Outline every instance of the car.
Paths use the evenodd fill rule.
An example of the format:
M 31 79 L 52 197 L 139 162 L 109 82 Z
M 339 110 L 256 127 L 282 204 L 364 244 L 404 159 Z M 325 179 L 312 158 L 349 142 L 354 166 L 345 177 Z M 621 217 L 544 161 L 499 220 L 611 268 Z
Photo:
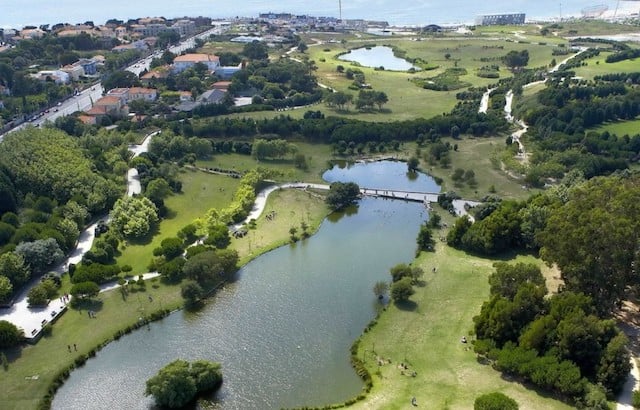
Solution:
M 57 105 L 58 107 L 62 105 L 62 102 L 58 102 Z

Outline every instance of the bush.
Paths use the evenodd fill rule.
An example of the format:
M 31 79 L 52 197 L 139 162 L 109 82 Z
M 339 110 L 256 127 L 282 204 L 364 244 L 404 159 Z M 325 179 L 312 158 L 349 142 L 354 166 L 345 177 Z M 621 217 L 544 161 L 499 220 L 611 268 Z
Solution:
M 474 410 L 518 410 L 519 407 L 516 401 L 509 397 L 499 392 L 493 392 L 495 393 L 490 393 L 477 397 L 474 403 Z
M 412 284 L 412 279 L 409 277 L 404 277 L 391 285 L 391 295 L 394 301 L 398 302 L 407 301 L 412 294 L 413 296 L 414 290 Z
M 19 344 L 23 339 L 23 333 L 13 324 L 9 322 L 4 320 L 0 320 L 0 348 L 7 348 L 15 346 Z

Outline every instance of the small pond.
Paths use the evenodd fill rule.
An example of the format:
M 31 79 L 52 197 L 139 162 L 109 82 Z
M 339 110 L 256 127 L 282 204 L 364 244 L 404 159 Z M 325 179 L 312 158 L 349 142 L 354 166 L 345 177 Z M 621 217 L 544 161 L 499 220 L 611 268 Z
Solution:
M 423 173 L 417 172 L 409 172 L 406 162 L 385 160 L 383 161 L 350 163 L 345 161 L 340 161 L 334 164 L 334 166 L 323 174 L 323 179 L 328 182 L 355 182 L 362 188 L 417 192 L 426 192 L 435 193 L 440 192 L 440 186 L 436 184 L 432 177 Z
M 373 68 L 382 67 L 386 70 L 401 71 L 407 71 L 413 68 L 416 70 L 420 70 L 420 68 L 415 66 L 407 61 L 398 57 L 394 56 L 392 48 L 385 46 L 376 46 L 369 48 L 361 48 L 353 50 L 345 54 L 340 55 L 338 58 L 344 61 L 353 61 L 358 63 L 363 66 Z

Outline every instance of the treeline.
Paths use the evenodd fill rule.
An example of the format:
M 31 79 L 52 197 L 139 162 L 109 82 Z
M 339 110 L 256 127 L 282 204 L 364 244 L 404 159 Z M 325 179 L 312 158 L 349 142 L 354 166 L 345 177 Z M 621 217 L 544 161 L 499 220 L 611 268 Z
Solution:
M 271 134 L 286 138 L 296 135 L 315 142 L 334 143 L 339 141 L 359 143 L 373 141 L 410 141 L 428 135 L 436 137 L 451 135 L 453 128 L 459 133 L 467 133 L 476 136 L 488 135 L 507 128 L 506 121 L 498 114 L 479 114 L 472 104 L 460 104 L 449 114 L 439 115 L 429 119 L 418 119 L 386 123 L 375 123 L 335 117 L 294 119 L 290 116 L 281 115 L 275 118 L 258 120 L 245 118 L 239 119 L 228 118 L 193 121 L 187 125 L 175 124 L 172 128 L 174 132 L 189 136 L 209 138 L 227 138 L 235 136 L 249 138 L 258 137 L 265 134 Z
M 536 265 L 519 263 L 514 265 L 501 262 L 494 264 L 496 271 L 489 277 L 490 289 L 490 299 L 483 304 L 479 315 L 474 318 L 474 329 L 477 339 L 474 344 L 475 351 L 491 360 L 493 367 L 502 372 L 521 377 L 546 390 L 554 391 L 577 404 L 589 408 L 607 408 L 607 397 L 614 397 L 622 388 L 630 369 L 629 354 L 626 348 L 627 339 L 618 329 L 614 320 L 605 320 L 598 317 L 592 300 L 582 293 L 564 292 L 548 296 L 544 278 Z

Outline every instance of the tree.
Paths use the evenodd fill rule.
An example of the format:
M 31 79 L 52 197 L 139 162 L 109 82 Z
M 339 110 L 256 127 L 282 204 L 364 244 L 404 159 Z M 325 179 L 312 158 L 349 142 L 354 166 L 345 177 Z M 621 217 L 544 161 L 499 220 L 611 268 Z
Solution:
M 51 238 L 46 239 L 41 239 L 30 242 L 22 242 L 16 246 L 15 253 L 23 257 L 24 261 L 28 261 L 29 265 L 34 272 L 42 272 L 48 267 L 62 260 L 64 255 L 55 239 Z
M 203 289 L 197 282 L 193 280 L 189 280 L 184 283 L 181 287 L 181 294 L 184 299 L 187 305 L 192 305 L 199 301 L 203 297 L 204 293 Z
M 0 276 L 0 303 L 6 301 L 13 291 L 13 285 L 12 285 L 10 280 L 5 276 Z
M 395 302 L 402 302 L 408 300 L 410 296 L 414 294 L 414 290 L 412 285 L 412 281 L 410 277 L 404 277 L 391 285 L 391 296 Z
M 189 370 L 189 363 L 183 360 L 176 360 L 163 368 L 154 376 L 146 381 L 146 386 L 145 395 L 152 395 L 158 405 L 173 408 L 179 408 L 184 406 L 188 403 L 193 400 L 197 393 L 196 383 Z
M 297 46 L 298 51 L 301 51 L 299 52 L 304 53 L 308 48 L 308 47 L 305 42 L 300 41 Z
M 90 281 L 85 281 L 87 282 L 82 282 L 74 284 L 70 290 L 70 294 L 75 297 L 82 298 L 86 298 L 86 297 L 90 298 L 98 295 L 100 291 L 99 285 L 94 282 Z
M 435 241 L 433 238 L 432 232 L 429 226 L 425 222 L 420 228 L 417 239 L 418 251 L 434 251 Z
M 214 284 L 222 280 L 225 274 L 233 273 L 237 269 L 238 255 L 236 251 L 230 250 L 220 250 L 216 251 L 206 251 L 197 254 L 187 260 L 183 267 L 183 272 L 187 277 L 196 281 L 201 284 L 210 285 Z
M 27 282 L 30 276 L 30 271 L 27 265 L 25 264 L 24 259 L 21 255 L 13 252 L 8 252 L 0 255 L 0 275 L 8 278 L 15 287 L 17 287 Z
M 252 60 L 263 60 L 268 58 L 268 50 L 266 45 L 264 42 L 255 41 L 245 44 L 242 54 L 246 57 Z
M 126 70 L 116 70 L 108 74 L 103 77 L 102 84 L 103 88 L 108 91 L 115 88 L 128 88 L 136 86 L 140 86 L 141 84 L 136 74 Z
M 195 381 L 196 387 L 199 392 L 211 391 L 219 387 L 222 382 L 221 364 L 204 360 L 193 361 L 191 365 L 191 374 Z
M 179 408 L 184 406 L 190 402 L 200 393 L 213 390 L 217 388 L 221 385 L 223 379 L 220 364 L 213 362 L 201 360 L 192 363 L 182 360 L 177 360 L 164 367 L 154 376 L 146 381 L 146 386 L 145 395 L 152 395 L 158 405 L 173 408 Z
M 503 57 L 503 61 L 507 67 L 513 70 L 514 69 L 526 66 L 529 60 L 529 55 L 528 50 L 517 51 L 513 50 L 508 52 L 506 56 Z
M 149 181 L 145 190 L 145 196 L 149 198 L 154 204 L 158 203 L 168 196 L 171 192 L 171 189 L 167 181 L 163 178 L 157 178 Z
M 184 250 L 184 245 L 182 240 L 176 237 L 170 237 L 162 240 L 159 248 L 154 249 L 154 256 L 164 256 L 166 260 L 170 260 L 175 258 L 183 254 Z
M 353 95 L 351 94 L 340 91 L 336 91 L 327 95 L 326 100 L 327 105 L 332 106 L 336 106 L 338 109 L 343 110 L 345 109 L 347 104 L 351 103 L 353 99 Z
M 374 284 L 373 291 L 377 298 L 382 300 L 384 296 L 387 292 L 389 288 L 389 286 L 387 282 L 383 281 L 379 281 Z
M 23 334 L 14 324 L 9 322 L 5 320 L 0 320 L 0 348 L 9 348 L 17 345 L 22 342 L 23 338 Z
M 419 165 L 419 158 L 415 157 L 417 156 L 411 156 L 407 162 L 408 170 L 411 171 L 415 171 L 418 169 Z
M 154 223 L 158 221 L 157 208 L 149 198 L 143 197 L 125 197 L 117 200 L 111 213 L 111 227 L 120 234 L 126 237 L 140 237 L 146 235 Z
M 408 265 L 404 263 L 400 263 L 390 268 L 390 273 L 392 278 L 392 282 L 396 282 L 403 278 L 412 276 L 411 275 L 411 267 Z
M 478 396 L 474 402 L 474 410 L 518 410 L 519 407 L 516 401 L 500 392 L 494 392 Z
M 209 227 L 208 235 L 204 242 L 206 245 L 210 245 L 214 246 L 219 249 L 224 249 L 229 245 L 231 240 L 229 232 L 229 228 L 224 224 L 216 224 Z
M 335 211 L 339 210 L 354 204 L 360 195 L 360 187 L 355 183 L 351 182 L 345 183 L 339 182 L 335 182 L 330 184 L 330 190 L 325 200 L 331 209 Z
M 628 287 L 639 283 L 636 267 L 640 264 L 638 249 L 640 245 L 640 203 L 636 200 L 640 195 L 640 177 L 604 177 L 594 178 L 569 190 L 569 199 L 564 205 L 553 210 L 547 221 L 545 229 L 537 236 L 543 246 L 540 252 L 542 259 L 549 263 L 556 263 L 559 267 L 567 290 L 584 293 L 592 297 L 595 305 L 601 313 L 608 313 L 618 305 L 623 298 Z
M 48 304 L 49 300 L 46 289 L 40 285 L 36 285 L 30 289 L 28 293 L 28 297 L 27 301 L 30 306 L 43 306 Z

